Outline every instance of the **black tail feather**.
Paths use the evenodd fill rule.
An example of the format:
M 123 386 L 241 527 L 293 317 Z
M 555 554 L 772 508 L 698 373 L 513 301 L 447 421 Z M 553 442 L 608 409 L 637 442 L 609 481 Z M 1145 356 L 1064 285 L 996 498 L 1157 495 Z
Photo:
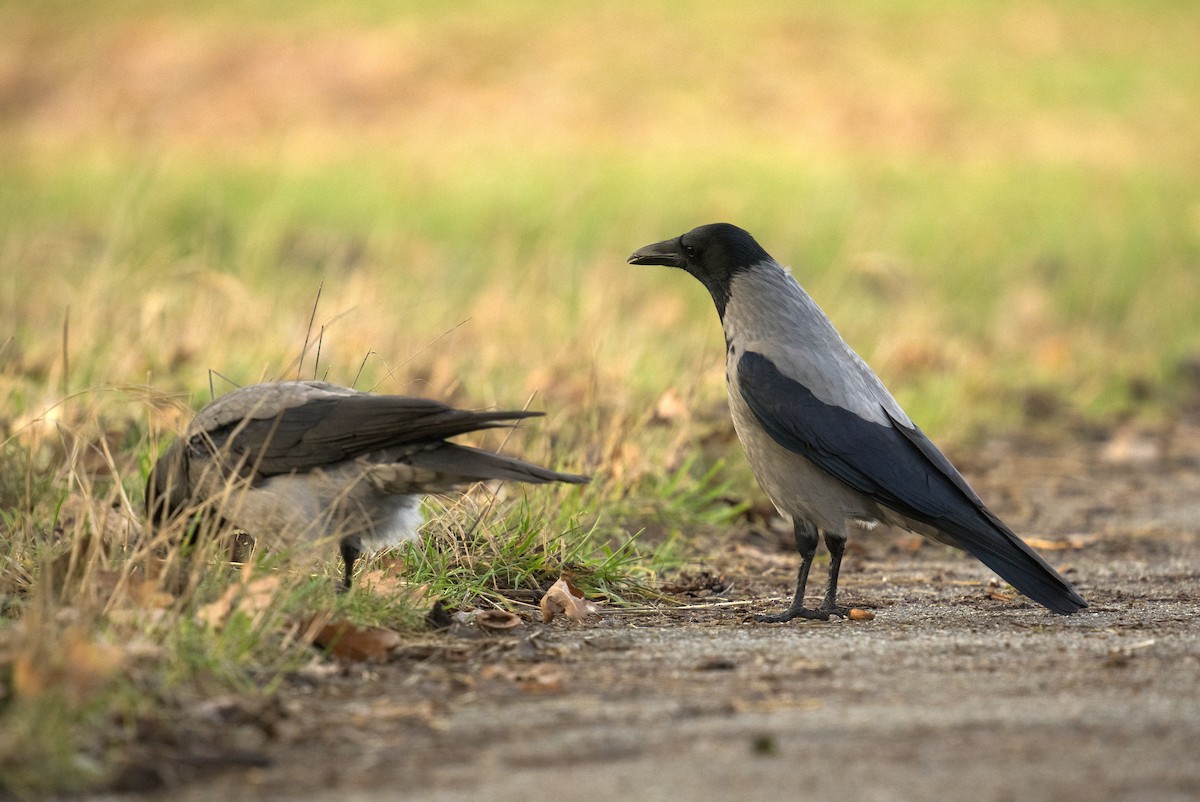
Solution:
M 1021 539 L 1001 524 L 997 529 L 984 535 L 958 527 L 947 527 L 946 531 L 954 536 L 959 545 L 990 568 L 1026 596 L 1056 613 L 1068 615 L 1088 606 L 1078 592 Z
M 416 453 L 406 457 L 404 461 L 415 466 L 433 470 L 449 476 L 461 477 L 462 481 L 485 481 L 494 479 L 538 484 L 556 482 L 583 484 L 590 480 L 587 476 L 558 472 L 509 456 L 458 444 L 446 444 L 439 448 Z

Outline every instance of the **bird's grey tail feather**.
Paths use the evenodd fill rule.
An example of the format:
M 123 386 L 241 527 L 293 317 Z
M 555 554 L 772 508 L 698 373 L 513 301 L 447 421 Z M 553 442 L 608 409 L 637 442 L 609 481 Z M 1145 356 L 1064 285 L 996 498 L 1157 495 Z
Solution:
M 465 481 L 504 480 L 531 483 L 543 483 L 560 482 L 582 485 L 590 480 L 587 476 L 558 472 L 515 458 L 463 445 L 447 444 L 439 448 L 407 456 L 405 461 L 417 467 L 430 469 L 447 475 L 460 477 Z

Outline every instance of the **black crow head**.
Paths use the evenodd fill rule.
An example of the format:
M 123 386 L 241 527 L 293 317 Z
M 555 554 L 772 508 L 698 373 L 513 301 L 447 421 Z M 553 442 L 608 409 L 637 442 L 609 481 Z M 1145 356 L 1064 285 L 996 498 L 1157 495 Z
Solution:
M 698 227 L 678 237 L 643 247 L 632 254 L 627 261 L 636 265 L 663 265 L 684 269 L 703 283 L 710 293 L 722 318 L 730 296 L 730 284 L 736 274 L 764 261 L 770 261 L 772 257 L 744 230 L 728 223 L 717 223 Z

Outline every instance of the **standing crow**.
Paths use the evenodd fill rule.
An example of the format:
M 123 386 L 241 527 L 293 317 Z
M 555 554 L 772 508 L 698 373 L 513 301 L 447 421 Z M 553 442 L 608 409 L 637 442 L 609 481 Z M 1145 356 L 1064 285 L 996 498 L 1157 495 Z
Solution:
M 848 612 L 836 603 L 838 574 L 848 533 L 855 526 L 871 528 L 884 521 L 969 552 L 1027 596 L 1056 613 L 1069 614 L 1088 605 L 1069 583 L 990 511 L 937 447 L 916 427 L 870 368 L 843 340 L 825 314 L 793 278 L 745 231 L 730 224 L 712 224 L 640 249 L 628 258 L 630 264 L 671 266 L 687 270 L 709 290 L 722 322 L 726 341 L 728 394 L 734 425 L 757 480 L 780 514 L 791 521 L 801 561 L 794 600 L 783 614 L 755 616 L 758 621 L 783 622 L 794 618 L 825 619 Z M 804 607 L 804 591 L 820 532 L 831 554 L 828 589 L 820 607 Z
M 517 411 L 463 411 L 427 399 L 371 394 L 324 382 L 293 381 L 253 385 L 230 392 L 201 409 L 182 437 L 160 457 L 150 474 L 145 495 L 151 522 L 159 525 L 178 515 L 199 511 L 213 514 L 255 536 L 313 540 L 338 539 L 345 570 L 342 588 L 349 589 L 354 563 L 363 552 L 393 546 L 416 537 L 422 495 L 474 482 L 497 479 L 536 483 L 586 483 L 587 477 L 555 472 L 511 457 L 448 442 L 446 438 L 472 431 L 505 426 L 542 413 Z

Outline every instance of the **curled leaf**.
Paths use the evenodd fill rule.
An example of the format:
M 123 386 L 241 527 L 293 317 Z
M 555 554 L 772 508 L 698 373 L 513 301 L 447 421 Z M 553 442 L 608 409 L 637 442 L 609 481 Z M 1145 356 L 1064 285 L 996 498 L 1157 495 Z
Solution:
M 276 576 L 271 575 L 255 577 L 249 569 L 243 569 L 241 581 L 230 585 L 218 599 L 201 607 L 197 617 L 207 625 L 215 627 L 222 624 L 235 613 L 239 612 L 254 618 L 262 614 L 270 607 L 280 584 L 280 579 Z
M 345 621 L 332 621 L 321 626 L 313 637 L 313 643 L 320 648 L 327 648 L 335 655 L 352 660 L 360 661 L 383 660 L 401 641 L 401 636 L 393 630 L 371 626 L 358 626 Z
M 556 615 L 562 614 L 573 621 L 584 621 L 591 615 L 599 615 L 599 608 L 596 604 L 585 599 L 580 591 L 569 584 L 564 578 L 560 578 L 551 587 L 542 598 L 540 606 L 544 623 L 550 623 Z
M 870 610 L 859 608 L 851 608 L 848 613 L 849 620 L 860 621 L 869 621 L 875 618 L 874 612 Z
M 482 629 L 492 631 L 508 631 L 514 629 L 520 625 L 521 619 L 513 613 L 502 610 L 494 609 L 492 610 L 482 610 L 477 613 L 474 620 L 477 626 Z

